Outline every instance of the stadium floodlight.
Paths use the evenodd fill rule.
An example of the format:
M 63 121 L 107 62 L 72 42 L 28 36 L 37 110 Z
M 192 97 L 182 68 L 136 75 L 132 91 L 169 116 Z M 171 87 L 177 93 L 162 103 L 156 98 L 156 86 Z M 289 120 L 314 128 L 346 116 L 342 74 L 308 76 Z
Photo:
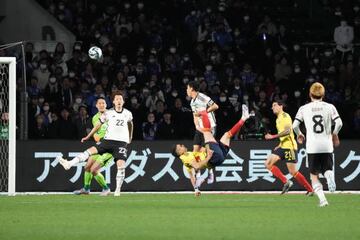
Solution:
M 0 192 L 7 192 L 9 196 L 14 196 L 16 192 L 16 152 L 16 57 L 0 57 L 0 109 L 1 117 L 0 126 L 2 130 L 0 137 L 1 150 L 0 159 Z

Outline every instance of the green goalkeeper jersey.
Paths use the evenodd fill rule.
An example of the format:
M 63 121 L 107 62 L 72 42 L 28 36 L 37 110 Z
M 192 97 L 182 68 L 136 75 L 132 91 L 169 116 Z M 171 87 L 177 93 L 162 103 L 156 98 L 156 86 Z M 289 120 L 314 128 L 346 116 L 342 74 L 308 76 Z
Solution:
M 108 125 L 106 121 L 100 128 L 95 134 L 99 139 L 100 140 L 104 138 L 106 131 Z M 101 114 L 99 111 L 97 114 L 93 116 L 92 121 L 93 126 L 94 126 L 98 123 L 100 122 L 100 118 Z

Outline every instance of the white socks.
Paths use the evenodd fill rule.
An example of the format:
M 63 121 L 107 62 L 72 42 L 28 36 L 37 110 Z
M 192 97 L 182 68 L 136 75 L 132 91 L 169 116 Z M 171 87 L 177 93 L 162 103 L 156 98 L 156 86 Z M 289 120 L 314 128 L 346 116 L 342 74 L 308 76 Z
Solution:
M 88 159 L 90 155 L 88 151 L 87 150 L 85 151 L 82 153 L 81 153 L 70 161 L 69 162 L 70 167 L 74 166 L 75 165 L 80 162 L 84 162 Z
M 119 167 L 118 168 L 118 169 L 116 177 L 116 187 L 115 191 L 118 192 L 122 191 L 121 190 L 121 187 L 123 183 L 125 176 L 125 168 Z
M 323 191 L 323 187 L 321 183 L 322 182 L 315 182 L 317 183 L 313 183 L 312 186 L 314 190 L 314 191 L 318 197 L 320 201 L 320 203 L 326 201 L 327 201 Z
M 327 170 L 324 174 L 325 177 L 327 181 L 329 191 L 331 192 L 335 192 L 336 188 L 336 186 L 334 172 L 330 170 Z

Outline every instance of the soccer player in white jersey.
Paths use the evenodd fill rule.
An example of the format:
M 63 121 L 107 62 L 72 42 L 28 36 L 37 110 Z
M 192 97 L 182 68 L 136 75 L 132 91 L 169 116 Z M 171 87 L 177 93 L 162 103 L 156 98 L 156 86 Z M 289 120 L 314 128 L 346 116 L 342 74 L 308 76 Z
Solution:
M 89 134 L 85 137 L 81 139 L 81 143 L 87 140 L 107 121 L 108 126 L 103 140 L 98 145 L 91 147 L 70 161 L 67 161 L 61 157 L 57 157 L 61 165 L 67 170 L 69 169 L 77 163 L 86 161 L 91 155 L 97 154 L 110 153 L 112 154 L 117 165 L 116 186 L 114 196 L 120 196 L 121 187 L 125 176 L 125 162 L 127 158 L 127 145 L 131 142 L 133 133 L 133 123 L 132 121 L 133 117 L 131 112 L 123 107 L 124 102 L 123 97 L 120 91 L 116 91 L 112 96 L 114 108 L 107 111 L 100 117 L 100 122 L 96 124 Z
M 320 173 L 324 175 L 327 181 L 329 191 L 333 193 L 336 189 L 335 179 L 333 169 L 333 162 L 332 158 L 333 154 L 333 146 L 339 146 L 340 142 L 338 136 L 338 134 L 342 126 L 342 121 L 335 107 L 331 104 L 322 101 L 325 94 L 325 87 L 320 83 L 316 82 L 311 85 L 309 93 L 311 100 L 311 102 L 300 107 L 296 115 L 293 125 L 294 132 L 297 134 L 298 143 L 302 144 L 305 138 L 299 127 L 301 122 L 304 122 L 306 128 L 306 149 L 310 170 L 312 186 L 320 201 L 320 207 L 327 206 L 328 202 L 324 194 L 322 185 L 318 178 Z M 332 122 L 336 123 L 335 124 L 334 130 L 332 130 Z
M 209 97 L 203 93 L 199 92 L 199 83 L 192 81 L 187 84 L 187 96 L 191 97 L 190 105 L 193 113 L 193 117 L 194 123 L 196 129 L 203 129 L 203 123 L 201 119 L 201 114 L 207 112 L 206 116 L 208 116 L 211 128 L 210 130 L 213 135 L 215 135 L 216 127 L 216 121 L 214 111 L 219 108 L 217 104 Z M 193 152 L 200 152 L 205 143 L 204 136 L 202 132 L 196 130 L 194 137 L 193 144 Z M 213 183 L 214 179 L 213 169 L 209 169 L 209 175 L 207 183 L 209 184 Z M 196 173 L 199 177 L 200 172 Z

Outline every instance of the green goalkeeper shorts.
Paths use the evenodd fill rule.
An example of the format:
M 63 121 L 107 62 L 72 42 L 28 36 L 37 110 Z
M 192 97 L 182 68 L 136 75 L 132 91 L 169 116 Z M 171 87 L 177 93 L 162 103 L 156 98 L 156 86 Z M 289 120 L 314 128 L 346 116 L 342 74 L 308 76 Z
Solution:
M 105 154 L 98 154 L 91 156 L 92 159 L 97 162 L 100 163 L 101 168 L 102 167 L 107 165 L 113 158 L 112 154 L 108 153 L 103 153 Z

